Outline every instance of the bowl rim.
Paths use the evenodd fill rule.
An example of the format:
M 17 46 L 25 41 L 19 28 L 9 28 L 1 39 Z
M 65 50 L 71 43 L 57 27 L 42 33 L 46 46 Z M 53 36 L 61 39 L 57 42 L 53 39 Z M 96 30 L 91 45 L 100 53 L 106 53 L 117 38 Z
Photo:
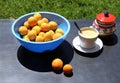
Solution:
M 65 35 L 66 37 L 70 30 L 70 24 L 68 20 L 66 18 L 59 14 L 52 12 L 48 12 L 42 11 L 44 12 L 33 12 L 25 14 L 19 17 L 13 22 L 12 27 L 12 32 L 15 37 L 20 40 L 28 43 L 35 44 L 45 44 L 54 42 L 59 40 L 60 39 L 65 37 Z M 26 16 L 36 14 L 34 13 L 38 13 L 42 14 L 46 13 L 49 14 L 53 14 L 60 17 L 66 21 L 68 26 L 68 28 L 65 34 L 59 38 L 51 41 L 43 42 L 37 42 L 27 41 L 21 38 L 17 35 L 16 34 L 14 30 L 15 27 L 14 27 L 17 22 L 21 19 Z

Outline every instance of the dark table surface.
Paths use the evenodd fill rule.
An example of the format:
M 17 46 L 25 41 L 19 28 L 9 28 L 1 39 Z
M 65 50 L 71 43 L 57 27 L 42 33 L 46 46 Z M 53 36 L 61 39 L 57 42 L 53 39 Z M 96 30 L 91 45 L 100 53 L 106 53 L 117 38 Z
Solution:
M 71 28 L 70 32 L 66 39 L 58 48 L 51 52 L 41 53 L 34 53 L 27 50 L 19 44 L 19 43 L 12 34 L 11 31 L 11 26 L 14 20 L 6 20 L 2 19 L 4 20 L 0 20 L 0 83 L 119 83 L 120 81 L 120 41 L 119 43 L 120 35 L 120 22 L 119 24 L 120 19 L 117 19 L 116 24 L 117 22 L 117 29 L 115 33 L 111 38 L 112 39 L 104 41 L 104 44 L 103 49 L 95 53 L 91 54 L 84 54 L 75 50 L 72 45 L 72 40 L 78 35 L 77 33 L 77 29 L 74 24 L 74 21 L 78 22 L 79 27 L 88 26 L 92 25 L 93 20 L 70 20 Z M 61 72 L 54 72 L 50 66 L 51 64 L 51 60 L 55 57 L 58 57 L 62 59 L 65 64 L 70 63 L 73 67 L 73 74 L 68 76 L 66 75 L 61 71 Z

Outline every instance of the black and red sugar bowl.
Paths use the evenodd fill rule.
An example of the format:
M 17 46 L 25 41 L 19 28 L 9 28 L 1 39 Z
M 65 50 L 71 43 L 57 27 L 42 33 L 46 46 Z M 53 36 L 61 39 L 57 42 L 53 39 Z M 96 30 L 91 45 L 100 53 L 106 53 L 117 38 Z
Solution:
M 93 23 L 93 27 L 97 29 L 99 32 L 99 36 L 102 37 L 107 37 L 113 34 L 114 34 L 114 33 L 116 30 L 116 17 L 112 14 L 111 14 L 108 12 L 103 12 L 98 14 L 97 13 L 96 18 Z

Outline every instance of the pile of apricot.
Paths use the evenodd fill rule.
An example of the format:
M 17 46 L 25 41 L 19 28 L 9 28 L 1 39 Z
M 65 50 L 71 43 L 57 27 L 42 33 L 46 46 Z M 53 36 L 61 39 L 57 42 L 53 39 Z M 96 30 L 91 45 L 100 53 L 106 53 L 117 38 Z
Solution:
M 62 60 L 60 58 L 56 58 L 52 61 L 52 65 L 51 63 L 53 69 L 59 71 L 57 70 L 61 70 L 62 69 L 65 75 L 66 74 L 67 75 L 72 74 L 73 68 L 71 64 L 64 64 Z
M 23 25 L 19 27 L 19 30 L 18 30 L 22 38 L 28 41 L 42 42 L 46 42 L 49 41 L 54 40 L 60 37 L 64 34 L 64 31 L 60 28 L 58 28 L 58 26 L 57 22 L 53 21 L 49 21 L 47 18 L 43 17 L 42 16 L 41 14 L 37 13 L 33 14 L 35 15 L 29 17 L 24 23 Z

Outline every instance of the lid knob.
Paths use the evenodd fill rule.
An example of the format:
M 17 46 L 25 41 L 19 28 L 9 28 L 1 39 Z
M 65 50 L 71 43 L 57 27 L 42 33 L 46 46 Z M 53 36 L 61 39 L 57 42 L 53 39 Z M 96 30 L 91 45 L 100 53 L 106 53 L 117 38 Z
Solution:
M 109 12 L 104 12 L 105 17 L 109 17 Z

